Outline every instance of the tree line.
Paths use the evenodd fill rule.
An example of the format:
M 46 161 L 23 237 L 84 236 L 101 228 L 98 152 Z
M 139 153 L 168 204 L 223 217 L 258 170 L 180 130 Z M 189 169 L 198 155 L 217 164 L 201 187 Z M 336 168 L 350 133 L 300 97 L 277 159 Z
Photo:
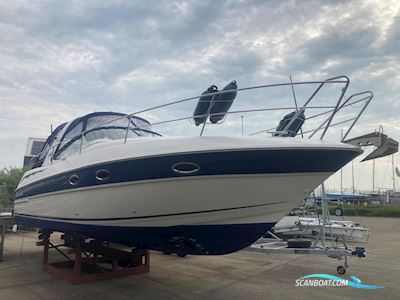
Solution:
M 12 207 L 15 199 L 15 191 L 17 186 L 23 175 L 26 169 L 22 168 L 11 167 L 0 170 L 0 207 Z

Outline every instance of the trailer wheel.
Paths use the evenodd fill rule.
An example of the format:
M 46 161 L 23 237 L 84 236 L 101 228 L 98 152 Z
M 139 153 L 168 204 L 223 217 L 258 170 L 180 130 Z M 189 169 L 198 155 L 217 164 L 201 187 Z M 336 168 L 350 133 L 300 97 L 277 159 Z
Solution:
M 182 258 L 187 256 L 187 253 L 183 252 L 179 252 L 178 251 L 177 256 Z
M 346 272 L 346 270 L 344 266 L 338 266 L 337 269 L 337 273 L 341 275 L 344 275 Z
M 335 210 L 335 215 L 338 216 L 343 216 L 344 212 L 343 214 L 343 209 L 340 207 L 336 207 Z

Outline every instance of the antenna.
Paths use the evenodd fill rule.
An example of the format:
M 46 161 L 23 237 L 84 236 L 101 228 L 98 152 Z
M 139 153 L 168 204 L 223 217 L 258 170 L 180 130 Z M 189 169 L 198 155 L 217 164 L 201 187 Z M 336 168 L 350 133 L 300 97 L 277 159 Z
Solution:
M 394 158 L 394 154 L 392 154 L 392 161 L 393 177 L 393 191 L 395 191 L 396 187 L 395 182 L 396 178 L 395 180 L 395 173 Z
M 243 121 L 243 114 L 241 117 L 241 133 L 243 137 L 244 133 L 244 121 L 243 123 L 244 119 Z

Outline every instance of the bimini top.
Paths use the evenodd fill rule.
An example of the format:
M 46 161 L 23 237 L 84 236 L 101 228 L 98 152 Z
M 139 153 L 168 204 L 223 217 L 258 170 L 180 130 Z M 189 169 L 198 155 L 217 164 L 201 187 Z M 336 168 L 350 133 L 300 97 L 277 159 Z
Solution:
M 162 136 L 153 131 L 149 122 L 141 117 L 131 116 L 129 121 L 129 115 L 113 112 L 95 112 L 76 119 L 69 123 L 65 123 L 58 126 L 47 139 L 45 144 L 40 154 L 35 159 L 33 168 L 40 167 L 48 156 L 51 155 L 53 160 L 62 159 L 80 151 L 81 147 L 87 147 L 93 144 L 106 141 L 113 140 L 127 139 L 139 137 L 158 136 Z

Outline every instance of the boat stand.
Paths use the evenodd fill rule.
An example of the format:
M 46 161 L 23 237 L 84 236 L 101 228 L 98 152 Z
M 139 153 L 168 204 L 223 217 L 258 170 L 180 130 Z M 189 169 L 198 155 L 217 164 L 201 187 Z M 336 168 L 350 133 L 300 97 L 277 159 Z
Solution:
M 3 261 L 3 256 L 5 240 L 6 230 L 8 226 L 12 223 L 13 218 L 11 212 L 10 214 L 6 213 L 2 213 L 0 210 L 0 262 Z
M 112 247 L 105 242 L 87 238 L 83 236 L 73 235 L 62 235 L 63 244 L 57 245 L 53 244 L 50 239 L 52 232 L 42 232 L 39 236 L 39 241 L 35 245 L 44 247 L 42 267 L 44 271 L 61 278 L 73 284 L 78 284 L 89 283 L 104 279 L 129 276 L 149 272 L 150 266 L 150 255 L 148 250 L 136 249 L 129 249 L 132 251 L 127 251 L 116 247 Z M 49 263 L 49 253 L 51 249 L 55 250 L 67 260 L 57 262 Z M 61 251 L 67 247 L 67 251 Z M 73 258 L 69 257 L 72 253 Z

